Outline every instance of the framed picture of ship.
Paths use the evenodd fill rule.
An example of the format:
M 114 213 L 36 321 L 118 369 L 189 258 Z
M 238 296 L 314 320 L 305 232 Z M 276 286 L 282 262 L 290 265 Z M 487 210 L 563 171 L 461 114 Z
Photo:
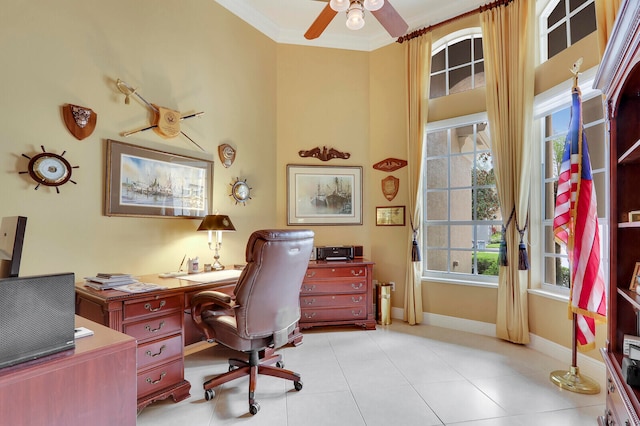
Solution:
M 294 165 L 289 164 L 287 168 L 287 225 L 362 225 L 362 167 L 356 166 L 346 166 L 342 167 Z
M 134 216 L 180 218 L 198 218 L 206 216 L 211 211 L 211 201 L 213 170 L 213 161 L 148 148 L 107 139 L 106 160 L 105 216 Z

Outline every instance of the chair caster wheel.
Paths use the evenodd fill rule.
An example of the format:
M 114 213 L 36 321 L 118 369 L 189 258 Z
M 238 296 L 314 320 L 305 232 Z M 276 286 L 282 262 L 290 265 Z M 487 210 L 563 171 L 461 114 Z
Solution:
M 260 409 L 260 407 L 259 403 L 256 402 L 250 405 L 250 407 L 249 412 L 250 410 L 250 414 L 254 415 L 258 413 Z
M 205 400 L 209 401 L 214 398 L 215 394 L 215 392 L 211 389 L 207 389 L 205 392 Z
M 279 361 L 275 363 L 276 367 L 280 368 L 284 368 L 285 365 L 283 361 Z
M 296 391 L 300 391 L 303 387 L 303 385 L 302 381 L 294 381 L 294 387 Z

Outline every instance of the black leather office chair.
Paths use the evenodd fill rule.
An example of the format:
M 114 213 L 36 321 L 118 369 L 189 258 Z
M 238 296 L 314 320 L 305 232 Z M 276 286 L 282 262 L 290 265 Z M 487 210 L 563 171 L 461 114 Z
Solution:
M 302 390 L 302 382 L 299 374 L 285 369 L 280 355 L 274 354 L 260 358 L 260 353 L 267 348 L 277 348 L 287 343 L 288 336 L 295 327 L 300 317 L 299 297 L 300 289 L 313 246 L 314 233 L 309 230 L 261 230 L 253 233 L 249 238 L 246 249 L 247 264 L 239 278 L 233 296 L 213 291 L 203 291 L 192 297 L 192 317 L 196 325 L 204 334 L 208 340 L 213 340 L 235 350 L 249 353 L 249 360 L 229 359 L 229 372 L 213 378 L 204 383 L 205 399 L 210 400 L 214 395 L 213 388 L 229 381 L 246 375 L 250 375 L 249 392 L 249 409 L 251 414 L 256 414 L 260 408 L 254 397 L 258 373 L 294 381 L 295 390 Z

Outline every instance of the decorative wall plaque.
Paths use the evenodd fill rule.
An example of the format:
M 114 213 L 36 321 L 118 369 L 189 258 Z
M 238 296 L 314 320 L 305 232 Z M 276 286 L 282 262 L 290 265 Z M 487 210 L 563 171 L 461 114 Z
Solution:
M 97 121 L 97 114 L 89 108 L 70 104 L 63 105 L 63 116 L 66 127 L 71 133 L 75 137 L 79 140 L 81 140 L 91 135 L 95 128 Z
M 400 180 L 392 175 L 382 179 L 381 183 L 382 187 L 382 191 L 386 199 L 389 201 L 393 200 L 397 194 L 399 188 L 399 184 Z
M 388 158 L 373 165 L 374 169 L 387 172 L 391 172 L 399 169 L 407 165 L 407 162 L 408 161 L 394 158 Z
M 235 159 L 236 155 L 236 150 L 228 144 L 225 143 L 218 146 L 218 154 L 223 166 L 226 168 L 230 167 L 233 163 Z
M 316 147 L 310 150 L 303 150 L 299 151 L 299 157 L 311 157 L 320 159 L 322 161 L 327 161 L 336 158 L 346 159 L 350 158 L 350 154 L 341 152 L 333 148 L 327 149 L 325 145 L 323 148 Z

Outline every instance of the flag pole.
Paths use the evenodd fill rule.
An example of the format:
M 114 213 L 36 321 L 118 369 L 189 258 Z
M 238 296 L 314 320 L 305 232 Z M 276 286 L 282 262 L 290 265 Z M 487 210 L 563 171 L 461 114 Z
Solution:
M 576 312 L 572 312 L 572 349 L 571 366 L 569 370 L 556 370 L 550 373 L 550 381 L 563 389 L 578 393 L 587 394 L 596 394 L 600 392 L 600 386 L 598 382 L 586 376 L 580 374 L 577 364 L 577 333 L 578 321 Z M 578 87 L 578 78 L 580 67 L 582 63 L 582 58 L 579 58 L 570 70 L 574 77 L 573 86 L 574 89 Z M 570 286 L 573 292 L 574 285 L 572 272 L 569 274 L 570 282 Z M 569 255 L 570 265 L 570 271 L 573 271 L 573 259 Z M 573 235 L 569 236 L 572 240 Z
M 577 340 L 576 336 L 577 318 L 577 314 L 573 313 L 572 318 L 572 358 L 570 370 L 556 370 L 550 373 L 550 380 L 560 388 L 574 392 L 584 394 L 598 394 L 600 391 L 600 386 L 598 382 L 591 378 L 581 374 L 577 365 Z

